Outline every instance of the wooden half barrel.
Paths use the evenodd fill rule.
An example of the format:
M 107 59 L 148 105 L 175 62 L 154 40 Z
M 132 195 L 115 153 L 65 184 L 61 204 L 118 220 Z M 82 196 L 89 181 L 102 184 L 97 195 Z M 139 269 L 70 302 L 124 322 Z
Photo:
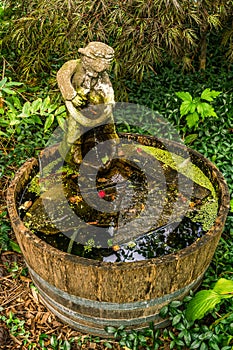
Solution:
M 38 171 L 38 161 L 34 158 L 27 161 L 16 174 L 8 190 L 7 199 L 8 209 L 11 222 L 31 276 L 44 302 L 53 313 L 70 326 L 83 332 L 106 337 L 105 327 L 110 325 L 117 327 L 122 325 L 130 329 L 141 329 L 147 327 L 149 322 L 153 321 L 156 328 L 166 326 L 169 322 L 158 315 L 163 306 L 174 300 L 182 299 L 191 290 L 195 290 L 200 284 L 204 274 L 210 263 L 220 238 L 229 208 L 229 195 L 226 183 L 221 173 L 211 162 L 195 151 L 188 149 L 193 163 L 200 167 L 205 174 L 211 181 L 217 193 L 219 200 L 218 214 L 214 224 L 207 233 L 188 247 L 173 254 L 141 261 L 112 263 L 93 260 L 69 254 L 56 249 L 39 238 L 26 227 L 19 217 L 17 208 L 19 200 L 29 181 Z M 155 138 L 129 134 L 127 137 L 145 145 L 158 147 L 162 144 Z M 171 142 L 172 146 L 179 153 L 183 146 Z M 55 146 L 47 151 L 49 156 L 58 150 Z

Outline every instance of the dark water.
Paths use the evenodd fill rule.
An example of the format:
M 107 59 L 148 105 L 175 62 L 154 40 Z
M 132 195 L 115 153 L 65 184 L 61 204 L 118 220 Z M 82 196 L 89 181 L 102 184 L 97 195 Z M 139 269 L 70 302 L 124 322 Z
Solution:
M 166 225 L 151 232 L 127 244 L 115 245 L 109 248 L 88 248 L 81 244 L 74 242 L 73 244 L 71 253 L 80 256 L 101 261 L 110 262 L 126 262 L 142 260 L 158 257 L 177 252 L 179 250 L 185 248 L 204 235 L 205 233 L 202 228 L 201 224 L 192 222 L 189 218 L 185 218 L 179 223 L 174 223 Z M 70 240 L 66 235 L 59 233 L 56 235 L 47 235 L 37 232 L 38 237 L 44 240 L 51 245 L 65 252 L 67 251 L 70 241 Z
M 146 155 L 141 149 L 136 148 L 130 161 L 123 158 L 115 158 L 110 168 L 98 171 L 92 166 L 87 165 L 84 172 L 72 173 L 70 169 L 59 172 L 59 161 L 53 171 L 40 179 L 41 184 L 47 187 L 46 191 L 40 196 L 26 189 L 19 201 L 20 208 L 19 213 L 25 224 L 40 238 L 59 250 L 87 258 L 108 262 L 125 262 L 149 259 L 173 253 L 190 245 L 206 233 L 201 224 L 190 219 L 200 207 L 202 203 L 206 203 L 210 195 L 210 191 L 203 187 L 196 184 L 190 190 L 190 182 L 187 178 L 161 162 L 154 162 L 154 157 Z M 81 224 L 71 220 L 70 211 L 80 220 Z M 62 200 L 59 185 L 63 186 L 65 196 Z M 192 215 L 187 217 L 186 213 L 191 211 Z M 23 206 L 29 202 L 28 208 Z M 146 174 L 141 169 L 146 169 Z M 99 207 L 99 202 L 104 208 Z

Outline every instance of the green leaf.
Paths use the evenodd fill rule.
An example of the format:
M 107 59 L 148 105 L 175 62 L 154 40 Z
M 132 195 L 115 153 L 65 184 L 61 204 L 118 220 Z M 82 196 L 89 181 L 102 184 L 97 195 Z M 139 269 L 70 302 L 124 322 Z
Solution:
M 34 115 L 30 117 L 32 118 L 31 119 L 36 123 L 40 125 L 42 125 L 43 124 L 39 116 L 38 115 Z
M 14 96 L 12 97 L 13 101 L 13 105 L 19 110 L 23 109 L 22 108 L 21 102 L 20 99 L 16 96 Z
M 182 102 L 182 103 L 180 107 L 180 111 L 182 117 L 183 116 L 191 112 L 193 104 L 191 104 L 193 103 L 189 101 L 186 101 Z
M 186 117 L 187 124 L 189 128 L 191 128 L 198 125 L 199 117 L 198 113 L 197 112 L 193 112 L 195 113 L 188 114 Z
M 172 308 L 177 308 L 182 305 L 182 302 L 178 300 L 175 300 L 173 301 L 168 305 Z
M 63 344 L 63 350 L 70 350 L 71 349 L 71 345 L 70 344 L 66 339 Z
M 191 343 L 190 349 L 200 349 L 201 342 L 200 341 L 196 339 L 192 344 Z
M 189 303 L 187 307 L 186 312 L 185 314 L 188 321 L 194 321 L 194 320 L 203 318 L 206 313 L 210 311 L 220 302 L 221 302 L 221 295 L 212 290 L 201 290 L 203 291 L 199 291 Z
M 22 114 L 25 118 L 25 116 L 29 116 L 30 114 L 31 103 L 28 101 L 25 103 L 24 103 L 22 111 Z
M 221 94 L 221 92 L 213 90 L 211 90 L 208 88 L 204 90 L 201 95 L 201 99 L 203 99 L 210 102 L 214 100 L 214 98 L 215 98 Z
M 112 334 L 116 332 L 118 330 L 116 328 L 111 326 L 107 326 L 105 329 L 106 332 L 110 334 Z
M 52 114 L 50 114 L 47 118 L 44 126 L 44 130 L 45 132 L 48 131 L 48 130 L 51 126 L 53 123 L 54 119 L 54 115 Z
M 191 340 L 191 335 L 188 330 L 185 330 L 184 333 L 184 340 L 186 345 L 189 346 L 190 346 L 191 341 L 192 339 Z
M 59 115 L 56 117 L 59 125 L 62 130 L 65 131 L 65 118 L 63 118 L 63 117 Z
M 166 306 L 162 307 L 162 308 L 159 313 L 160 316 L 165 318 L 168 314 L 169 309 L 168 308 L 167 304 Z M 109 246 L 113 245 L 113 241 L 112 244 Z
M 20 248 L 18 244 L 11 240 L 10 241 L 9 243 L 12 250 L 18 253 L 22 253 Z
M 200 350 L 208 350 L 209 349 L 207 345 L 203 342 L 201 345 Z
M 190 144 L 195 141 L 198 137 L 198 134 L 189 134 L 189 135 L 185 137 L 185 143 L 186 145 Z
M 59 344 L 58 343 L 57 339 L 55 335 L 52 335 L 50 339 L 50 344 L 54 347 L 55 347 Z
M 48 112 L 49 114 L 55 111 L 57 107 L 57 105 L 53 104 L 51 104 L 48 108 Z
M 213 107 L 210 104 L 205 102 L 202 102 L 197 105 L 197 110 L 200 115 L 201 113 L 202 118 L 204 118 L 210 116 L 216 116 L 216 112 L 215 114 Z
M 192 102 L 192 97 L 190 93 L 188 92 L 177 92 L 176 95 L 181 99 L 184 101 L 187 101 Z
M 207 113 L 206 117 L 212 117 L 210 116 L 214 117 L 217 117 L 217 115 L 213 107 L 211 105 L 208 111 L 208 115 Z
M 233 197 L 230 201 L 230 212 L 233 213 Z
M 222 298 L 228 298 L 233 296 L 233 280 L 228 280 L 224 278 L 220 278 L 216 283 L 213 289 L 215 292 L 220 294 Z
M 55 116 L 56 116 L 65 112 L 66 111 L 66 107 L 65 106 L 61 106 L 57 108 L 55 112 Z
M 32 113 L 34 113 L 38 111 L 39 110 L 42 103 L 42 99 L 40 98 L 38 98 L 38 99 L 32 102 L 31 107 Z
M 182 315 L 183 314 L 179 314 L 177 315 L 173 318 L 172 323 L 173 326 L 179 323 L 181 319 Z
M 7 81 L 7 77 L 4 77 L 0 82 L 0 89 L 3 85 L 4 86 Z
M 9 82 L 5 85 L 8 87 L 15 86 L 20 86 L 24 84 L 20 82 Z
M 0 135 L 6 137 L 8 137 L 8 135 L 2 131 L 0 129 Z
M 15 91 L 6 87 L 3 87 L 2 90 L 3 91 L 7 94 L 15 95 L 17 93 Z
M 14 119 L 12 119 L 9 124 L 11 126 L 19 125 L 20 124 L 20 120 Z
M 40 108 L 40 110 L 42 114 L 47 110 L 48 110 L 49 107 L 51 103 L 50 101 L 50 97 L 48 95 L 44 100 Z

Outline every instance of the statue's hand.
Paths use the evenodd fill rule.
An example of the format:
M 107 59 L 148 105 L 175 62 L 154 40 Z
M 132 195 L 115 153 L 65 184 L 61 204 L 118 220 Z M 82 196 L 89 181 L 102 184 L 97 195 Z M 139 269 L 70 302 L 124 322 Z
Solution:
M 73 100 L 72 101 L 73 105 L 77 107 L 83 106 L 81 105 L 86 102 L 87 98 L 85 96 L 81 96 L 77 94 Z

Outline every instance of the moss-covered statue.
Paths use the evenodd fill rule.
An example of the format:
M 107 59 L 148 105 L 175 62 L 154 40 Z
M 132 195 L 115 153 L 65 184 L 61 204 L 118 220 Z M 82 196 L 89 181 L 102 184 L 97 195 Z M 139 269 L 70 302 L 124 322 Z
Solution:
M 83 158 L 83 145 L 87 139 L 85 135 L 87 132 L 95 134 L 95 144 L 102 141 L 111 140 L 106 144 L 109 146 L 107 159 L 112 157 L 115 152 L 116 145 L 118 142 L 118 137 L 116 133 L 112 112 L 112 108 L 114 104 L 114 92 L 107 72 L 114 56 L 114 50 L 106 44 L 99 42 L 90 42 L 85 48 L 81 48 L 77 51 L 82 55 L 80 59 L 68 61 L 61 67 L 57 74 L 57 81 L 68 111 L 67 131 L 60 146 L 60 152 L 63 158 L 72 165 L 81 163 Z M 94 131 L 97 126 L 101 126 L 98 134 Z

